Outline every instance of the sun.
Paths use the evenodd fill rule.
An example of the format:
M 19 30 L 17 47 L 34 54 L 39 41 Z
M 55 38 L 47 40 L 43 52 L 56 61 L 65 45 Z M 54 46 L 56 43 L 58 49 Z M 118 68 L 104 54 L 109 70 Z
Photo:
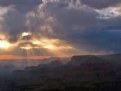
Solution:
M 31 36 L 33 34 L 29 32 L 23 32 L 21 36 L 23 37 L 27 36 Z

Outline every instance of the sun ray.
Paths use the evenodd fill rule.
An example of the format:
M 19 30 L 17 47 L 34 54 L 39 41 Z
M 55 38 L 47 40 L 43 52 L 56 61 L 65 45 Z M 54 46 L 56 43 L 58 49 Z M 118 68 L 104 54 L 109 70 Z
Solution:
M 70 53 L 66 53 L 68 52 L 66 51 L 75 50 L 73 46 L 67 43 L 66 41 L 58 39 L 59 38 L 50 38 L 41 34 L 42 33 L 37 33 L 35 32 L 33 33 L 29 31 L 28 32 L 24 32 L 20 33 L 18 37 L 16 42 L 13 43 L 9 42 L 8 38 L 4 35 L 3 34 L 0 38 L 0 48 L 5 50 L 5 49 L 7 50 L 11 50 L 13 47 L 15 50 L 19 50 L 18 49 L 22 51 L 18 51 L 17 54 L 18 55 L 23 56 L 23 60 L 24 59 L 28 60 L 26 61 L 28 65 L 31 65 L 31 63 L 29 63 L 31 60 L 33 55 L 34 56 L 40 55 L 43 56 L 66 56 Z M 23 52 L 23 51 L 27 53 L 25 55 Z

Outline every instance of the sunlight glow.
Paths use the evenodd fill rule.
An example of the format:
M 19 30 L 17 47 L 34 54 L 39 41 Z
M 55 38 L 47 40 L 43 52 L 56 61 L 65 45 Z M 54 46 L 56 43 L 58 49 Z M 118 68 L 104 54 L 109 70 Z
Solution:
M 29 50 L 34 48 L 30 45 L 26 45 L 26 46 L 19 47 L 22 49 Z
M 13 45 L 8 42 L 9 41 L 0 40 L 0 48 L 3 49 L 7 49 L 11 47 Z
M 17 48 L 21 49 L 21 52 L 20 52 L 22 55 L 22 51 L 26 51 L 27 55 L 27 56 L 34 55 L 34 57 L 36 53 L 34 49 L 36 49 L 40 52 L 38 53 L 42 53 L 44 52 L 49 54 L 47 55 L 51 55 L 55 56 L 57 55 L 66 56 L 64 55 L 68 52 L 67 51 L 73 50 L 73 47 L 65 42 L 65 41 L 58 39 L 53 38 L 49 38 L 45 36 L 41 36 L 30 32 L 24 32 L 20 34 L 16 42 L 12 43 L 9 40 L 9 35 L 6 35 L 2 33 L 0 35 L 0 49 L 7 50 L 13 50 L 13 51 Z
M 30 36 L 33 35 L 29 32 L 23 32 L 22 35 L 22 37 L 26 36 Z
M 4 34 L 0 34 L 0 48 L 3 49 L 7 49 L 13 46 L 12 45 L 10 42 L 9 42 Z
M 46 51 L 52 54 L 52 52 L 58 52 L 58 54 L 60 50 L 61 51 L 70 50 L 74 48 L 65 42 L 59 39 L 50 38 L 43 36 L 37 36 L 37 35 L 30 32 L 24 32 L 19 36 L 18 43 L 18 47 L 21 49 L 23 49 L 27 51 L 35 49 L 41 50 L 41 49 Z
M 45 45 L 44 48 L 53 50 L 57 48 L 53 45 L 51 44 L 47 45 Z

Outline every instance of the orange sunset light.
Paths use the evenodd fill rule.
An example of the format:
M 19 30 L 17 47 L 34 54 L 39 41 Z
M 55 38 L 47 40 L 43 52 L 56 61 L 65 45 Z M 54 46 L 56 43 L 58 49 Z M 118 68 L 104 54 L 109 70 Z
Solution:
M 50 57 L 48 56 L 30 56 L 24 57 L 26 56 L 21 56 L 9 55 L 0 55 L 0 59 L 8 60 L 9 59 L 46 59 Z

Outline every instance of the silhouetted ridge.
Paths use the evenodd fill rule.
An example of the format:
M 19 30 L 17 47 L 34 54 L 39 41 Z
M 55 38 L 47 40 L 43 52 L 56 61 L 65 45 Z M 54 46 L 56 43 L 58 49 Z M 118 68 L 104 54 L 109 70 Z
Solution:
M 63 63 L 57 60 L 53 61 L 48 65 L 51 66 L 62 66 L 63 64 Z
M 121 61 L 121 54 L 109 54 L 111 55 L 107 55 L 99 56 L 102 58 L 113 61 Z
M 120 87 L 121 83 L 121 66 L 116 66 L 119 65 L 119 62 L 115 62 L 115 65 L 114 62 L 111 60 L 107 60 L 107 57 L 111 58 L 109 57 L 111 56 L 100 56 L 86 55 L 82 55 L 80 56 L 73 56 L 70 61 L 66 64 L 61 63 L 61 61 L 57 60 L 51 62 L 47 64 L 43 64 L 36 66 L 27 67 L 26 69 L 13 72 L 13 74 L 11 74 L 11 80 L 15 82 L 17 86 L 15 91 L 121 91 Z M 112 90 L 106 88 L 108 88 L 115 89 L 115 85 L 119 90 Z M 102 90 L 94 90 L 100 87 L 97 86 L 99 85 L 103 86 L 99 88 Z M 115 58 L 116 58 L 117 55 L 111 55 Z M 93 89 L 91 90 L 86 90 L 88 89 Z M 119 54 L 118 56 L 120 56 Z
M 104 59 L 101 58 L 96 56 L 90 55 L 82 55 L 80 56 L 74 56 L 70 59 L 72 60 L 67 63 L 70 65 L 79 65 L 86 62 L 87 63 L 95 63 L 95 64 L 99 63 L 104 62 Z

